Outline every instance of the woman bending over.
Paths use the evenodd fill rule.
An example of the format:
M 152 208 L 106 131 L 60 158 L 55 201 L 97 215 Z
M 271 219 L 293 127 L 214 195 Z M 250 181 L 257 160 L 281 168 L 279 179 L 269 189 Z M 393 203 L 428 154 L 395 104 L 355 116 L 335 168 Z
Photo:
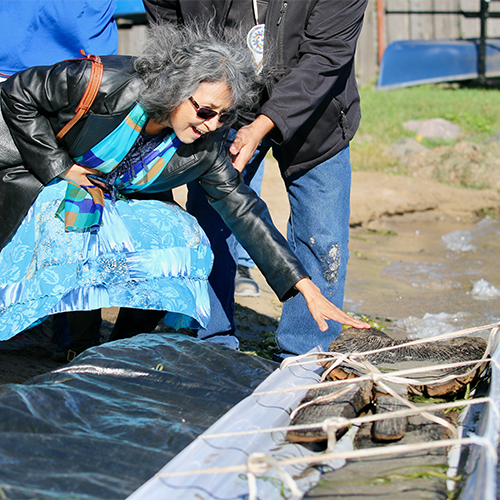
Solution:
M 250 105 L 255 96 L 255 79 L 252 61 L 247 51 L 203 33 L 158 26 L 153 28 L 144 53 L 139 57 L 103 56 L 103 79 L 91 108 L 60 142 L 55 136 L 73 116 L 85 91 L 91 72 L 90 60 L 67 60 L 50 67 L 34 67 L 12 76 L 1 86 L 1 109 L 5 124 L 0 123 L 0 136 L 12 142 L 0 154 L 0 340 L 6 340 L 51 315 L 68 312 L 72 340 L 68 360 L 99 341 L 100 307 L 115 307 L 153 311 L 152 325 L 165 315 L 165 322 L 175 327 L 205 328 L 210 317 L 207 280 L 213 259 L 208 240 L 194 219 L 172 201 L 171 190 L 198 178 L 210 202 L 255 261 L 281 301 L 301 292 L 321 330 L 327 330 L 326 318 L 358 327 L 369 326 L 348 316 L 323 297 L 270 219 L 266 205 L 246 186 L 233 166 L 223 143 L 235 110 Z M 128 337 L 126 321 L 118 321 L 111 339 Z

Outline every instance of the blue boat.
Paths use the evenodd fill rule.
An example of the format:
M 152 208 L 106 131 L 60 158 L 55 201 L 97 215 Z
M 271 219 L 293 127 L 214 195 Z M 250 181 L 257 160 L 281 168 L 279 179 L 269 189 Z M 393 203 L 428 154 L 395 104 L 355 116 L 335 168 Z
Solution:
M 134 24 L 146 24 L 147 21 L 145 8 L 142 0 L 116 0 L 116 9 L 114 15 L 115 19 L 125 19 Z
M 480 78 L 479 67 L 480 39 L 474 40 L 402 40 L 393 42 L 386 48 L 381 63 L 377 85 L 379 89 L 387 90 L 423 84 L 472 80 Z M 500 77 L 500 39 L 488 39 L 486 44 L 485 65 L 485 78 L 490 79 Z

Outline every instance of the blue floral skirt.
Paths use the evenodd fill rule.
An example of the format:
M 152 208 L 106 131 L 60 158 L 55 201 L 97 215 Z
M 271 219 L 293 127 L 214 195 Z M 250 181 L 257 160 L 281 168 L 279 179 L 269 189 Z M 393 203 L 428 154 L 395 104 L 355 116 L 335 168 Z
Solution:
M 176 328 L 204 328 L 208 323 L 210 310 L 208 291 L 208 280 L 213 258 L 208 239 L 194 218 L 176 205 L 150 200 L 105 201 L 102 225 L 96 233 L 66 232 L 62 221 L 54 215 L 66 191 L 66 181 L 56 180 L 43 189 L 13 237 L 0 253 L 0 340 L 6 340 L 55 313 L 113 307 L 123 307 L 169 311 L 164 321 Z

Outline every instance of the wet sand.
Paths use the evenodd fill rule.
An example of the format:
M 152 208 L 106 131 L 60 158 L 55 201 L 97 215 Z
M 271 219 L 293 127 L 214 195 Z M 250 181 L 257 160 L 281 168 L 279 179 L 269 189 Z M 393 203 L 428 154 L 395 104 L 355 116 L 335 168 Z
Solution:
M 474 315 L 479 325 L 490 317 L 490 312 L 500 311 L 500 299 L 476 300 L 470 296 L 474 280 L 485 278 L 500 287 L 500 263 L 497 257 L 500 238 L 485 230 L 481 240 L 481 247 L 469 252 L 452 251 L 442 242 L 442 237 L 454 231 L 470 231 L 483 217 L 482 213 L 500 208 L 500 194 L 491 190 L 480 191 L 450 187 L 437 182 L 375 173 L 354 172 L 353 176 L 350 250 L 344 310 L 377 318 L 394 328 L 393 321 L 411 316 L 422 318 L 427 313 L 433 314 L 465 312 Z M 287 198 L 276 166 L 270 160 L 266 166 L 262 196 L 268 204 L 275 224 L 284 233 L 289 212 Z M 251 272 L 261 287 L 261 298 L 238 298 L 236 302 L 277 319 L 281 311 L 280 304 L 258 270 L 254 268 Z M 381 203 L 381 195 L 386 196 Z

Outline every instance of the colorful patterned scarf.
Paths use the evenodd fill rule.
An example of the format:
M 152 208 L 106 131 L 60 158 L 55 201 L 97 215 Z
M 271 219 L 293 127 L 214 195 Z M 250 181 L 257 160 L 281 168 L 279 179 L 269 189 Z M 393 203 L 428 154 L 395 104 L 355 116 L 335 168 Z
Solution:
M 104 179 L 111 178 L 110 194 L 104 193 L 99 187 L 91 185 L 82 186 L 69 181 L 65 197 L 55 214 L 65 222 L 66 231 L 93 232 L 98 230 L 101 224 L 105 198 L 113 202 L 122 194 L 129 194 L 143 189 L 149 186 L 156 180 L 170 160 L 181 143 L 174 133 L 170 135 L 150 137 L 140 134 L 148 119 L 145 111 L 138 103 L 115 130 L 85 154 L 74 159 L 76 164 L 96 169 L 105 174 Z

